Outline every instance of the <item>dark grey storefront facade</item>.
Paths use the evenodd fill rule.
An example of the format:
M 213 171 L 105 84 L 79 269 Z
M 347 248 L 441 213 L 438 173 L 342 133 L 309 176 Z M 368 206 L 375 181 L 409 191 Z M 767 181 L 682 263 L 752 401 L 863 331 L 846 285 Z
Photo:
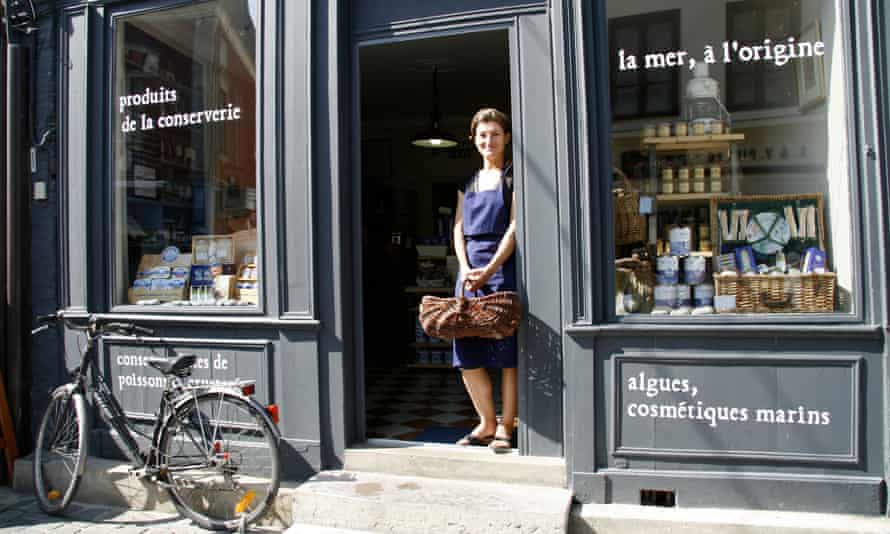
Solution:
M 887 272 L 887 94 L 883 3 L 837 1 L 841 37 L 852 51 L 847 75 L 853 210 L 853 311 L 845 314 L 679 317 L 616 316 L 613 310 L 614 244 L 610 163 L 608 15 L 602 2 L 464 1 L 437 2 L 261 1 L 256 44 L 256 199 L 262 284 L 258 306 L 248 309 L 151 310 L 114 300 L 115 244 L 109 233 L 114 220 L 112 66 L 116 19 L 190 2 L 98 0 L 56 3 L 41 22 L 35 64 L 37 125 L 55 122 L 55 168 L 40 164 L 31 179 L 50 183 L 48 200 L 32 200 L 33 312 L 44 313 L 55 308 L 137 321 L 157 329 L 157 337 L 139 342 L 116 338 L 105 340 L 102 366 L 133 419 L 150 419 L 155 396 L 127 387 L 127 376 L 150 373 L 127 366 L 127 356 L 193 352 L 213 363 L 200 378 L 257 378 L 259 398 L 280 405 L 286 477 L 297 480 L 319 470 L 341 468 L 345 449 L 366 440 L 363 337 L 361 147 L 358 57 L 363 46 L 485 31 L 506 31 L 509 51 L 517 209 L 517 266 L 526 313 L 520 332 L 520 454 L 564 458 L 570 487 L 580 502 L 640 504 L 642 490 L 670 491 L 680 507 L 733 507 L 883 514 L 887 506 L 886 483 L 890 468 Z M 62 355 L 74 360 L 79 339 L 71 333 L 33 345 L 32 421 L 37 421 L 49 387 L 63 380 Z M 683 401 L 671 424 L 643 418 L 667 396 Z M 101 455 L 114 456 L 113 445 L 97 427 Z M 749 417 L 765 424 L 742 426 Z

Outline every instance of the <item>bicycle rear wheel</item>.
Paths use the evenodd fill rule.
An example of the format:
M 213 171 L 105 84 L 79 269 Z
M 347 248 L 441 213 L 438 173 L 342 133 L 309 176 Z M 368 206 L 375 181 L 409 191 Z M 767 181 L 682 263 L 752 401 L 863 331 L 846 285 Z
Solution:
M 279 484 L 278 438 L 266 414 L 239 396 L 225 392 L 204 393 L 180 405 L 174 415 L 165 423 L 159 442 L 159 466 L 164 474 L 172 500 L 181 513 L 205 528 L 233 530 L 239 527 L 243 521 L 250 525 L 263 514 L 277 495 Z
M 60 387 L 54 393 L 43 417 L 38 432 L 33 463 L 34 489 L 40 508 L 48 514 L 57 514 L 62 512 L 68 505 L 76 492 L 83 473 L 87 456 L 87 433 L 86 404 L 82 395 Z

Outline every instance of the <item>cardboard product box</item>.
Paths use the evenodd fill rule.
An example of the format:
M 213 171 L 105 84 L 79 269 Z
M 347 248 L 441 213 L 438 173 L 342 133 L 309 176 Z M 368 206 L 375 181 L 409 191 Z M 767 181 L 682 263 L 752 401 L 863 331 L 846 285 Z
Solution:
M 256 264 L 245 264 L 240 266 L 237 277 L 236 288 L 236 294 L 235 298 L 245 303 L 252 304 L 258 304 L 258 268 Z
M 232 235 L 197 235 L 192 237 L 192 256 L 195 264 L 201 264 L 208 265 L 212 263 L 214 259 L 221 264 L 231 264 L 235 262 L 235 244 Z
M 171 262 L 165 262 L 158 254 L 147 254 L 142 256 L 137 271 L 137 276 L 128 292 L 128 303 L 135 304 L 142 300 L 157 300 L 161 302 L 167 302 L 177 300 L 183 300 L 187 298 L 192 254 L 181 254 Z
M 236 277 L 233 275 L 219 275 L 214 278 L 214 297 L 218 299 L 229 299 L 234 297 L 236 285 Z

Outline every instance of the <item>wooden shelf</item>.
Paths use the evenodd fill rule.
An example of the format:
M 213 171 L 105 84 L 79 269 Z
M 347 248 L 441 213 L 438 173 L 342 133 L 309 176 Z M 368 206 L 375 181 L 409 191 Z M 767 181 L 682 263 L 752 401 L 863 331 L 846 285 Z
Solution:
M 452 344 L 445 342 L 415 342 L 410 345 L 417 349 L 439 349 L 452 348 Z
M 698 202 L 705 203 L 715 198 L 723 198 L 730 195 L 727 193 L 678 193 L 676 194 L 656 194 L 656 200 L 660 203 L 664 204 L 679 203 L 687 203 Z
M 403 290 L 407 293 L 415 293 L 438 294 L 452 294 L 454 290 L 452 287 L 430 287 L 410 286 L 406 286 Z
M 698 256 L 705 257 L 709 258 L 714 256 L 712 251 L 691 251 L 689 256 Z
M 740 133 L 735 134 L 707 135 L 700 136 L 662 137 L 646 137 L 641 140 L 644 147 L 653 147 L 658 151 L 679 151 L 702 150 L 715 150 L 728 148 L 731 144 L 745 140 L 745 135 Z

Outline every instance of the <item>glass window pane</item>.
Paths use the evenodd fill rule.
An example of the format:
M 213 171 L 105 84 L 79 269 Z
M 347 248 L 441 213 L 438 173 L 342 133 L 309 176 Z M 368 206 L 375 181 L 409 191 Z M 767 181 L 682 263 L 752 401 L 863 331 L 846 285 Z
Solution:
M 616 274 L 615 313 L 654 316 L 751 316 L 854 312 L 854 247 L 851 238 L 853 205 L 849 159 L 848 100 L 844 78 L 851 52 L 844 48 L 836 0 L 772 0 L 692 0 L 680 4 L 677 50 L 663 49 L 664 42 L 650 36 L 646 48 L 631 56 L 611 48 L 613 70 L 620 67 L 639 75 L 638 92 L 629 84 L 612 93 L 613 192 Z M 664 2 L 608 0 L 609 28 L 644 32 L 665 20 Z M 653 84 L 646 63 L 674 76 Z M 665 53 L 664 58 L 645 60 L 646 54 Z M 672 99 L 680 94 L 679 112 Z
M 184 306 L 255 305 L 258 300 L 258 271 L 256 137 L 256 0 L 215 0 L 120 18 L 115 23 L 113 107 L 116 130 L 113 153 L 115 277 L 114 304 Z

